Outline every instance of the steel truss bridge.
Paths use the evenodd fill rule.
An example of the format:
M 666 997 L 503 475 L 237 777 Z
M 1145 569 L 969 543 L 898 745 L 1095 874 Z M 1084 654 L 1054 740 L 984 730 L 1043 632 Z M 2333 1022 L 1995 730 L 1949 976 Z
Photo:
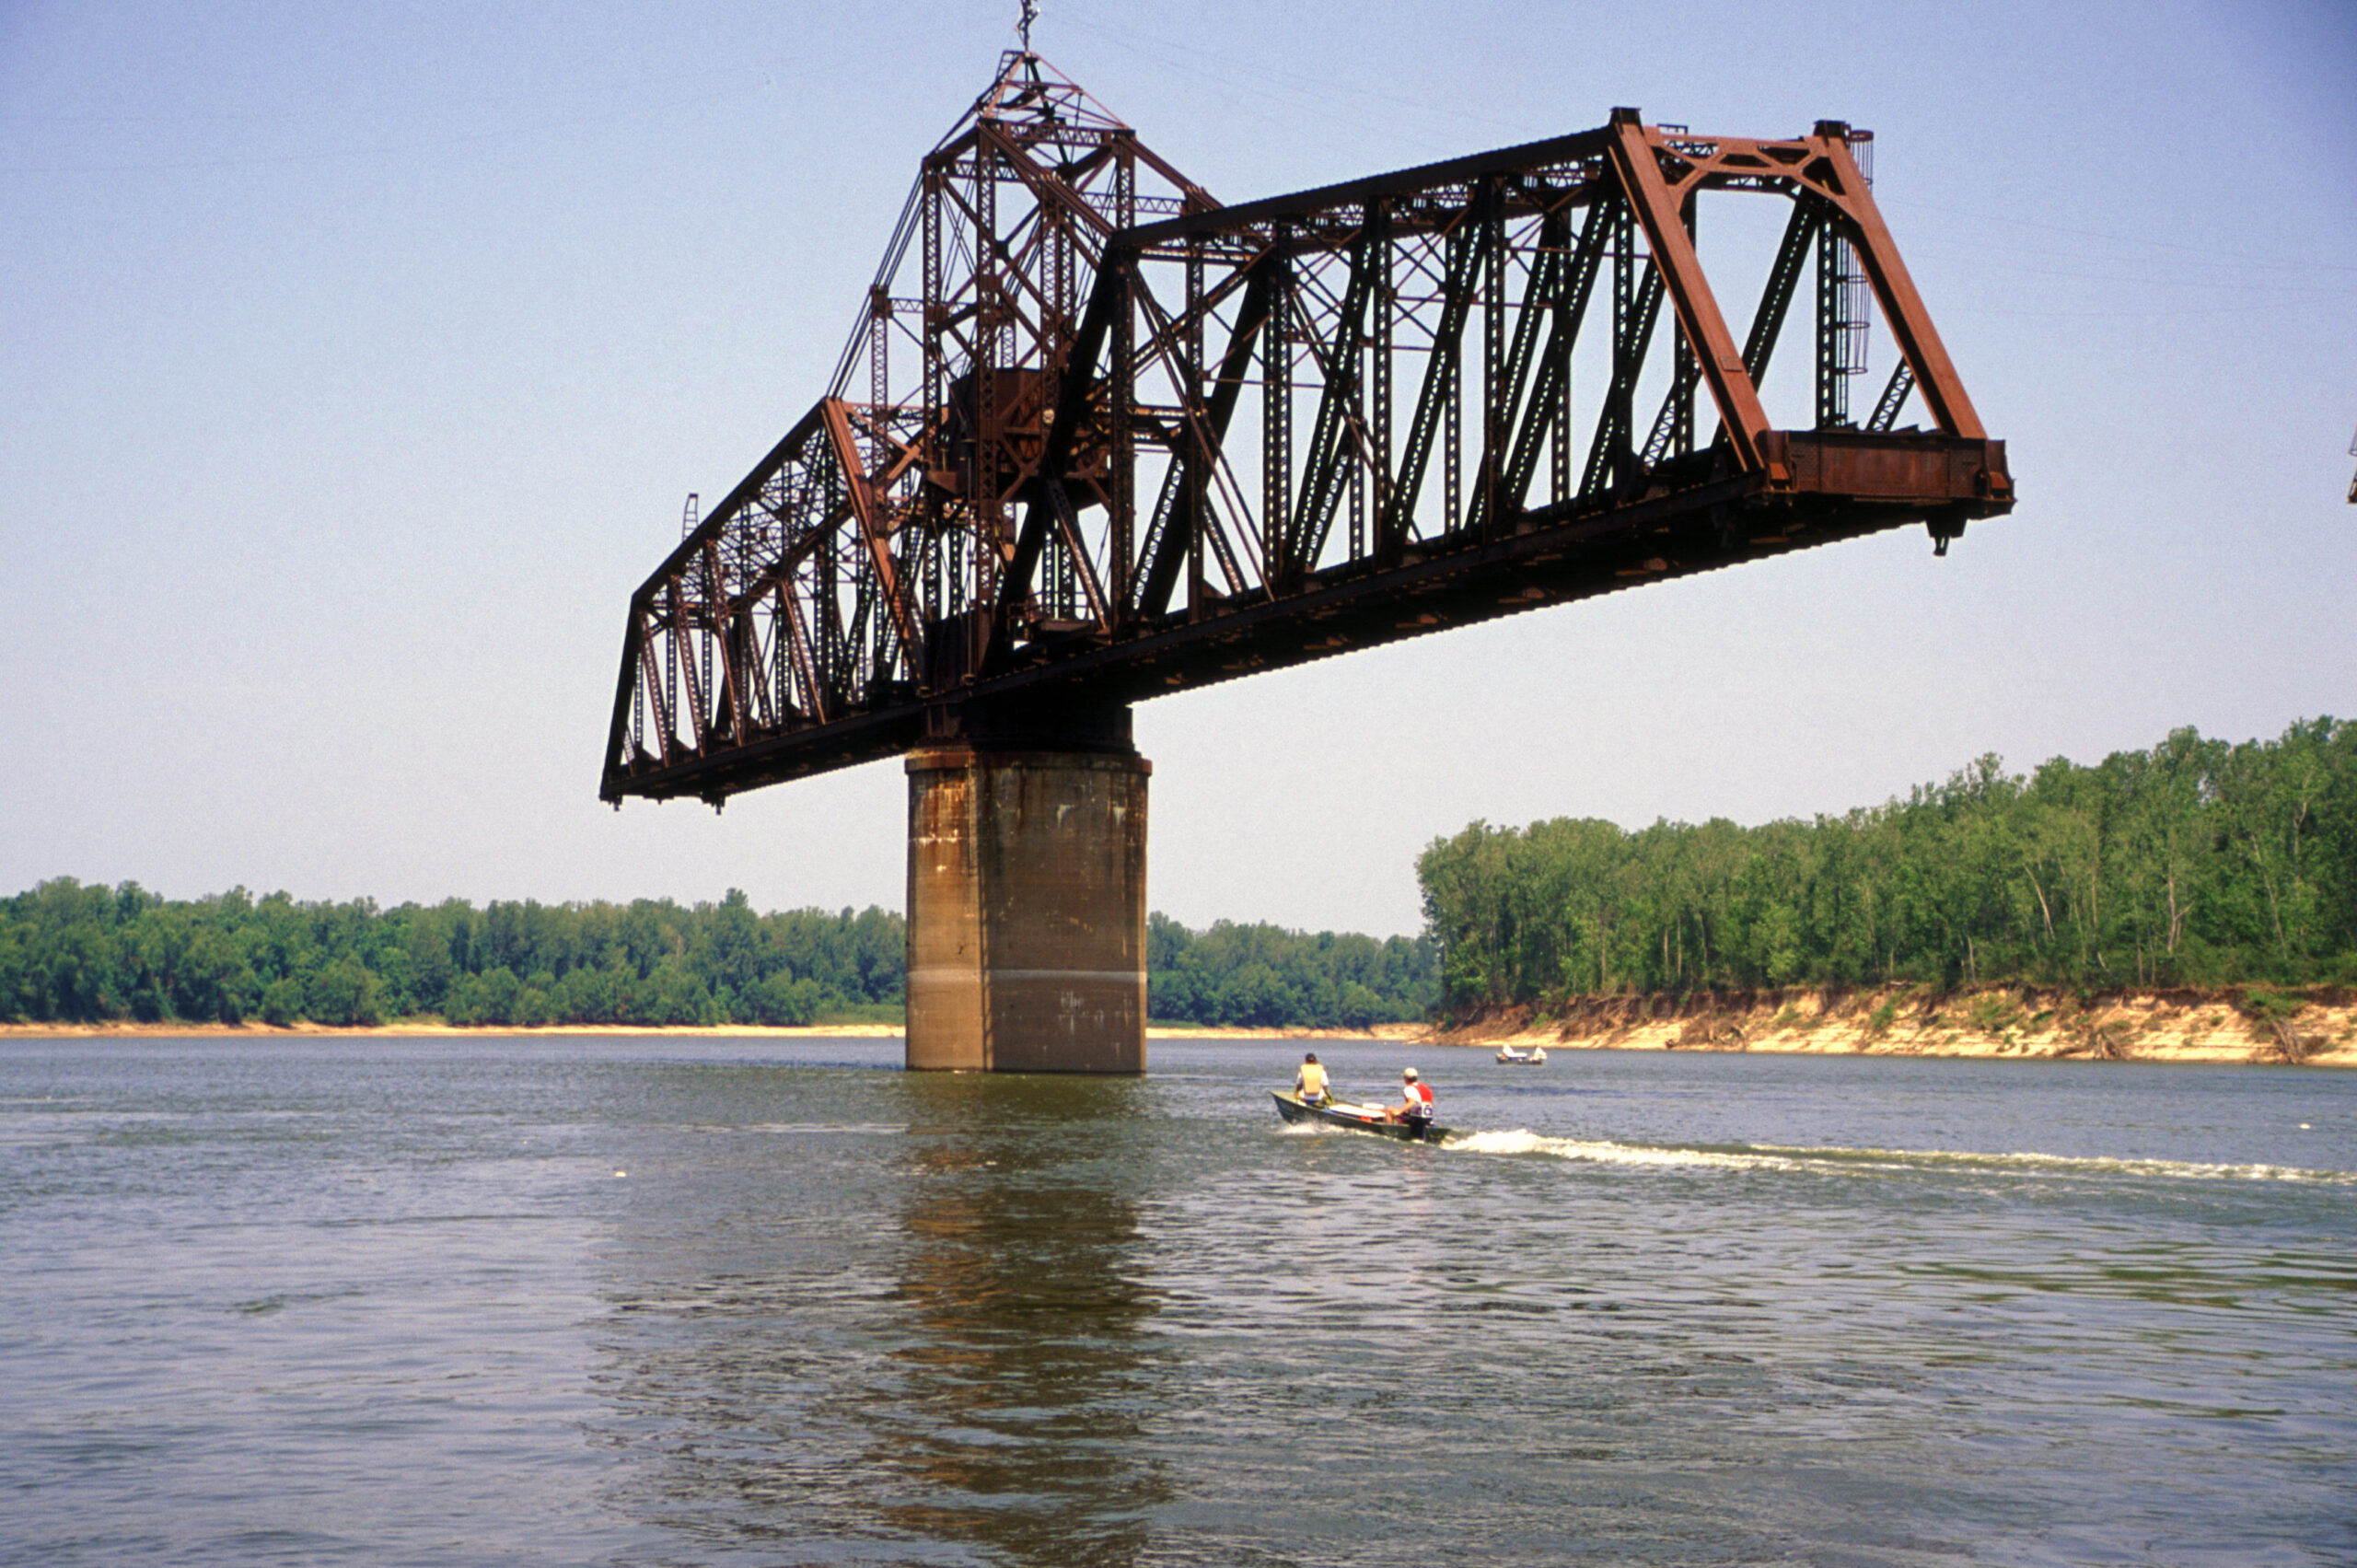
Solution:
M 1830 121 L 1786 140 L 1699 134 L 1617 109 L 1602 128 L 1231 207 L 1220 204 L 1028 49 L 1006 54 L 992 86 L 923 164 L 830 389 L 723 501 L 701 517 L 631 600 L 600 794 L 707 800 L 958 738 L 1122 747 L 1133 702 L 1369 645 L 1923 522 L 1937 548 L 2014 501 L 2003 442 L 1988 439 L 1871 196 L 1868 134 Z M 1701 265 L 1723 203 L 1770 210 L 1765 272 L 1715 287 Z M 1875 319 L 1895 343 L 1895 370 L 1869 406 L 1851 395 Z M 1762 398 L 1765 383 L 1815 407 L 1779 425 Z M 1739 335 L 1722 299 L 1748 305 Z

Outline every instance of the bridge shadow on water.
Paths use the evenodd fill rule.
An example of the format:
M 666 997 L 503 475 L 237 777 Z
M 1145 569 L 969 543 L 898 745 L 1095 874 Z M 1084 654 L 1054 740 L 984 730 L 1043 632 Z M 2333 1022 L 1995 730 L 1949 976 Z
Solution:
M 1135 1079 L 924 1074 L 778 1074 L 783 1084 L 745 1070 L 729 1085 L 693 1084 L 679 1144 L 639 1160 L 656 1174 L 668 1154 L 670 1196 L 633 1219 L 613 1252 L 602 1383 L 615 1419 L 601 1436 L 626 1457 L 611 1504 L 698 1561 L 1133 1563 L 1147 1551 L 1150 1511 L 1169 1498 L 1145 1438 L 1173 1371 L 1147 1331 L 1158 1304 L 1144 1275 L 1140 1220 L 1151 1162 L 1133 1158 L 1148 1086 Z

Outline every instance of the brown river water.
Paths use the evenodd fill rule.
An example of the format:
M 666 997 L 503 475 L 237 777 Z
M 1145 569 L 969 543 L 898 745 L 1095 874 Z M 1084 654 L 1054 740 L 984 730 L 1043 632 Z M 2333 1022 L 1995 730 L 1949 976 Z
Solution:
M 1144 1080 L 908 1075 L 890 1040 L 467 1039 L 0 1040 L 0 1564 L 2351 1564 L 2357 1548 L 2357 1074 L 2281 1068 L 1566 1051 L 1538 1070 L 1387 1042 L 1318 1041 L 1344 1091 L 1380 1093 L 1416 1062 L 1459 1136 L 1439 1148 L 1281 1126 L 1267 1092 L 1290 1082 L 1299 1042 L 1155 1040 Z

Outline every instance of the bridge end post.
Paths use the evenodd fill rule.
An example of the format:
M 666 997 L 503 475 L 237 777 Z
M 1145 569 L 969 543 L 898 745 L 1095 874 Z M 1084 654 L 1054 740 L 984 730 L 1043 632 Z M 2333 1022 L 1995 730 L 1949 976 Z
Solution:
M 1144 1072 L 1146 801 L 1151 765 L 1125 743 L 1117 749 L 1006 749 L 968 738 L 928 744 L 909 754 L 907 1067 L 911 1070 L 1137 1074 Z

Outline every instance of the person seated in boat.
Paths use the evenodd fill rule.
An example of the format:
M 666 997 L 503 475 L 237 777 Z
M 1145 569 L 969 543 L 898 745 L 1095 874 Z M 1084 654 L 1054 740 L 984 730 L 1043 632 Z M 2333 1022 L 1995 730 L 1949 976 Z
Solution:
M 1314 1051 L 1306 1053 L 1303 1063 L 1297 1073 L 1295 1087 L 1296 1098 L 1303 1105 L 1318 1105 L 1326 1103 L 1331 1098 L 1325 1071 Z
M 1434 1116 L 1434 1098 L 1432 1090 L 1421 1081 L 1417 1070 L 1411 1066 L 1403 1070 L 1403 1101 L 1400 1106 L 1386 1109 L 1387 1121 L 1418 1125 L 1430 1123 Z

